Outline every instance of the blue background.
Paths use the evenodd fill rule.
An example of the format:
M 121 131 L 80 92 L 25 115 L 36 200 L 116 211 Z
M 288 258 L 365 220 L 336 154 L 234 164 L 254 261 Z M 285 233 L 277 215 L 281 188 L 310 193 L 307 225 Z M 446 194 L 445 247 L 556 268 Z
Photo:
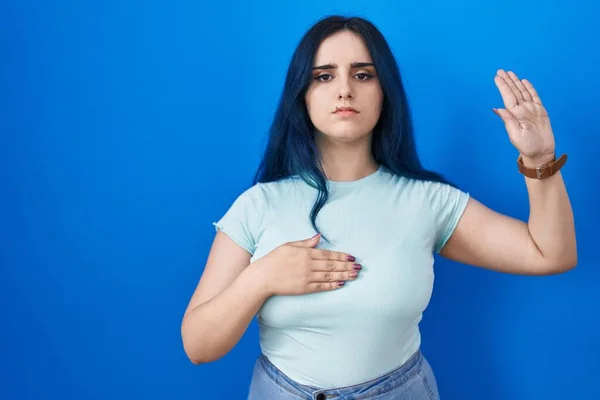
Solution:
M 492 209 L 526 220 L 529 202 L 523 177 L 516 172 L 516 152 L 492 107 L 503 107 L 493 80 L 497 68 L 511 70 L 534 83 L 551 116 L 559 154 L 569 153 L 563 173 L 575 213 L 580 265 L 568 274 L 546 277 L 511 276 L 437 259 L 434 295 L 422 322 L 423 348 L 435 371 L 443 399 L 545 399 L 600 398 L 596 387 L 600 369 L 598 270 L 595 249 L 600 197 L 597 156 L 600 143 L 598 22 L 599 6 L 589 1 L 407 1 L 305 1 L 282 5 L 278 2 L 247 2 L 63 1 L 41 2 L 4 0 L 0 6 L 0 399 L 244 399 L 259 344 L 255 322 L 232 352 L 212 364 L 193 366 L 184 355 L 180 334 L 181 317 L 201 274 L 215 232 L 212 225 L 248 185 L 257 166 L 293 49 L 308 26 L 325 14 L 340 12 L 368 17 L 383 31 L 398 59 L 414 113 L 419 151 L 425 165 L 442 172 Z

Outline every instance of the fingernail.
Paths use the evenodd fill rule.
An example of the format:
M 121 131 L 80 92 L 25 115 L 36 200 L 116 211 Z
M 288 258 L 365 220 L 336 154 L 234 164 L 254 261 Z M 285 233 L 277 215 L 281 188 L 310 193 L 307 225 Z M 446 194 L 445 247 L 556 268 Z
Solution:
M 357 270 L 361 270 L 362 268 L 361 264 L 354 264 L 353 267 L 353 269 Z
M 339 281 L 338 284 L 338 286 L 344 286 L 345 282 L 343 281 Z
M 347 257 L 346 255 L 346 260 L 349 261 L 354 261 L 356 260 L 355 257 L 354 257 L 350 255 L 348 255 Z
M 311 238 L 311 239 L 315 239 L 316 238 L 320 235 L 322 234 L 318 233 Z

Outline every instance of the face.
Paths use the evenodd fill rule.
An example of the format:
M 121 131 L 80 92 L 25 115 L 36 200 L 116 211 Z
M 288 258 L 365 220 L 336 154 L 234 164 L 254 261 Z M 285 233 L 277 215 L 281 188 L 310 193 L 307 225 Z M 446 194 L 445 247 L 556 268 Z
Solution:
M 341 142 L 351 142 L 371 134 L 381 114 L 383 95 L 371 56 L 362 38 L 353 32 L 341 31 L 325 39 L 320 45 L 315 55 L 315 61 L 311 83 L 307 91 L 305 99 L 309 115 L 317 131 L 315 134 L 321 134 L 329 139 Z M 352 107 L 357 112 L 336 112 L 337 107 Z

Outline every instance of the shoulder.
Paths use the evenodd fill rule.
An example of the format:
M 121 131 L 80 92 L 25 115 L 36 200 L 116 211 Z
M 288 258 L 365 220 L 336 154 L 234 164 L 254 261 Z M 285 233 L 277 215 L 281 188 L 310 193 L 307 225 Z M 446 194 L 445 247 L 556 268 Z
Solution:
M 414 199 L 419 201 L 426 200 L 430 201 L 440 194 L 441 191 L 447 190 L 451 190 L 454 188 L 449 184 L 448 184 L 426 179 L 397 174 L 387 169 L 384 169 L 379 182 L 394 194 L 396 192 L 405 196 L 409 196 Z
M 434 209 L 450 205 L 457 202 L 464 203 L 469 196 L 469 193 L 461 189 L 461 188 L 450 183 L 430 180 L 421 180 L 419 184 L 424 192 L 430 204 Z
M 285 178 L 277 181 L 267 182 L 258 182 L 243 190 L 237 197 L 236 201 L 253 207 L 258 209 L 263 208 L 267 208 L 271 202 L 279 198 L 284 198 L 299 188 L 303 186 L 302 181 L 298 178 Z
M 433 181 L 424 181 L 421 182 L 436 228 L 436 239 L 434 249 L 435 253 L 439 253 L 455 230 L 468 204 L 470 198 L 470 194 L 455 186 L 449 183 Z

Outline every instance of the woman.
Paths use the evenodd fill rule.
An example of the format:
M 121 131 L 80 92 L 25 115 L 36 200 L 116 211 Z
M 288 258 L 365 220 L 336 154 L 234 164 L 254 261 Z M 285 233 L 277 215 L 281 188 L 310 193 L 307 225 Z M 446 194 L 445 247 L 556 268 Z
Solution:
M 408 103 L 396 62 L 382 34 L 365 19 L 334 16 L 322 19 L 306 33 L 292 57 L 282 98 L 271 129 L 269 141 L 253 186 L 240 195 L 216 226 L 216 235 L 202 276 L 182 320 L 183 347 L 193 363 L 205 363 L 221 358 L 235 346 L 254 316 L 258 314 L 261 351 L 254 368 L 248 399 L 438 399 L 439 395 L 434 373 L 420 350 L 419 322 L 433 292 L 433 251 L 458 262 L 514 274 L 542 275 L 564 272 L 576 266 L 577 255 L 572 211 L 560 171 L 566 157 L 555 160 L 554 139 L 547 114 L 532 84 L 500 69 L 494 79 L 506 107 L 495 111 L 504 122 L 511 141 L 521 154 L 515 169 L 524 174 L 532 209 L 528 224 L 494 212 L 434 172 L 423 169 L 416 154 Z

